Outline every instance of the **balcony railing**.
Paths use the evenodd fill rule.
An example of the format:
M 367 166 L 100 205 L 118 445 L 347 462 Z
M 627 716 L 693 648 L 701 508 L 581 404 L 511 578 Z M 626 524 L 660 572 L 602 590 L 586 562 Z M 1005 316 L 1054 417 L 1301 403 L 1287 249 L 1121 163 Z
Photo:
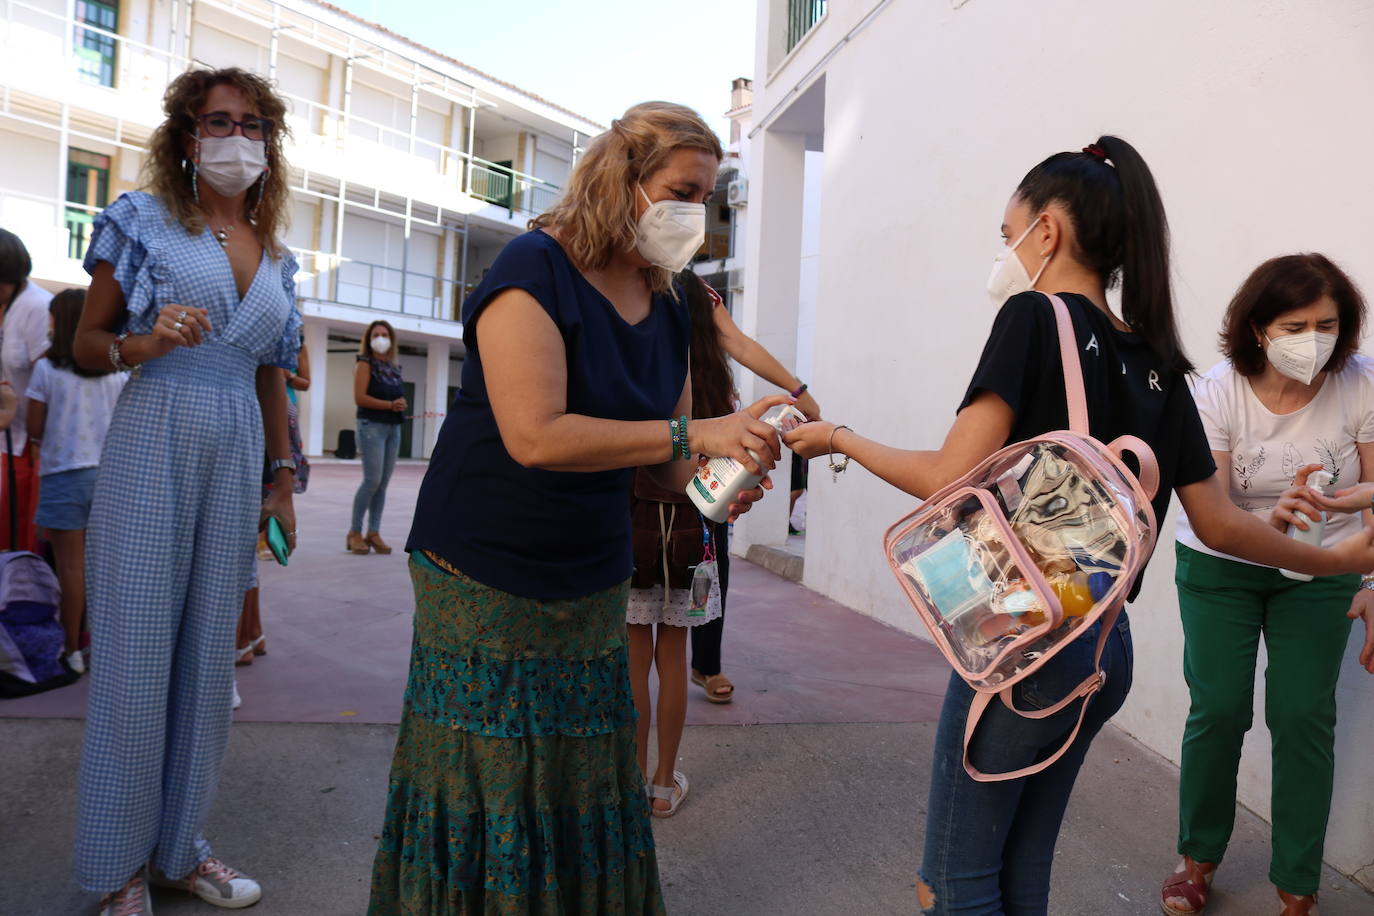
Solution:
M 0 0 L 7 18 L 0 28 L 0 87 L 14 86 L 35 95 L 60 100 L 78 99 L 76 85 L 100 94 L 98 103 L 81 95 L 79 105 L 116 117 L 116 125 L 108 139 L 74 127 L 71 135 L 117 143 L 124 141 L 116 112 L 135 113 L 138 119 L 156 118 L 166 83 L 193 62 L 185 58 L 21 0 Z M 504 208 L 510 218 L 541 213 L 556 199 L 561 188 L 547 180 L 487 161 L 455 148 L 314 100 L 282 92 L 290 107 L 288 121 L 295 139 L 287 157 L 316 173 L 367 175 L 372 183 L 377 175 L 396 176 L 412 189 L 411 196 L 426 199 L 455 191 Z M 89 78 L 89 65 L 72 41 L 73 30 L 111 42 L 112 87 L 94 84 Z M 47 123 L 27 112 L 13 117 L 36 124 Z M 45 126 L 58 128 L 57 118 Z
M 827 0 L 787 0 L 787 26 L 785 52 L 790 52 L 824 15 L 826 10 Z

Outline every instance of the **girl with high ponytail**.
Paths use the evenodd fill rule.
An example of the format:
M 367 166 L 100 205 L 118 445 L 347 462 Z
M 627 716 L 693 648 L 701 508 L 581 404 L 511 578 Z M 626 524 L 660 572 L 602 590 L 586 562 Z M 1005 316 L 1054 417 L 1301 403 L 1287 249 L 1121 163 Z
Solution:
M 1232 503 L 1219 477 L 1185 376 L 1192 368 L 1180 344 L 1170 289 L 1168 226 L 1160 196 L 1148 166 L 1130 143 L 1105 135 L 1078 152 L 1055 153 L 1029 171 L 1010 198 L 1000 223 L 1006 247 L 998 256 L 987 288 L 1000 308 L 946 442 L 933 451 L 897 450 L 830 422 L 805 424 L 783 437 L 786 444 L 807 459 L 830 452 L 849 456 L 903 492 L 925 499 L 966 473 L 998 448 L 1069 426 L 1056 320 L 1046 293 L 1056 293 L 1067 303 L 1080 353 L 1091 435 L 1105 443 L 1130 434 L 1147 442 L 1157 457 L 1161 481 L 1153 505 L 1156 518 L 1164 518 L 1174 490 L 1207 547 L 1267 565 L 1321 575 L 1374 569 L 1374 540 L 1366 529 L 1326 551 L 1299 543 Z M 1101 656 L 1106 685 L 1090 701 L 1083 725 L 1067 753 L 1033 777 L 976 783 L 963 768 L 965 724 L 973 692 L 957 674 L 950 678 L 936 740 L 919 896 L 924 911 L 1046 913 L 1055 841 L 1080 766 L 1094 737 L 1126 699 L 1133 665 L 1129 622 L 1123 610 Z M 1079 716 L 1078 701 L 1043 719 L 1026 718 L 992 703 L 968 745 L 971 762 L 983 772 L 1009 772 L 1043 761 L 1065 740 Z M 1092 675 L 1099 622 L 1014 688 L 1017 708 L 1047 709 Z M 1122 314 L 1112 313 L 1106 290 L 1120 285 Z

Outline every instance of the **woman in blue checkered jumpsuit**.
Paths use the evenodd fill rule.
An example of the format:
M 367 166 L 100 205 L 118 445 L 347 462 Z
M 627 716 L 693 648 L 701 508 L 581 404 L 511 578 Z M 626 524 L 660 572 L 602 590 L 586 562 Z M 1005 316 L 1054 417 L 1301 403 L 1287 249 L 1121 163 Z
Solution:
M 76 856 L 77 881 L 87 890 L 125 893 L 151 863 L 153 878 L 177 879 L 204 898 L 218 885 L 226 888 L 224 901 L 258 893 L 257 885 L 215 860 L 200 831 L 215 793 L 230 726 L 235 627 L 244 592 L 252 585 L 260 511 L 265 418 L 282 429 L 266 437 L 269 455 L 287 455 L 285 395 L 276 366 L 294 369 L 302 322 L 294 306 L 295 258 L 263 244 L 256 271 L 241 301 L 230 258 L 245 252 L 215 238 L 212 210 L 201 232 L 187 231 L 158 196 L 138 191 L 121 196 L 97 218 L 85 266 L 93 276 L 92 295 L 111 273 L 126 310 L 108 326 L 84 316 L 87 364 L 95 353 L 117 365 L 123 357 L 100 349 L 121 326 L 131 337 L 114 339 L 133 362 L 147 352 L 157 322 L 178 328 L 206 317 L 203 341 L 142 361 L 117 404 L 102 458 L 88 530 L 88 615 L 94 649 L 87 726 L 81 766 Z M 294 529 L 289 484 L 272 510 Z M 209 197 L 204 177 L 194 193 Z

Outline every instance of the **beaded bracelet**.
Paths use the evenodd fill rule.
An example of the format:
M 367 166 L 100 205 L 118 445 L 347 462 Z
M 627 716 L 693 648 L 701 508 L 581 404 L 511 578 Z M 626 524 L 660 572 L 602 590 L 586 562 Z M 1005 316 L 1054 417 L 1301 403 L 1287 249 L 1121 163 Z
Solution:
M 689 420 L 685 415 L 677 418 L 670 418 L 669 422 L 672 445 L 672 458 L 682 460 L 690 459 L 691 453 L 688 441 L 687 425 Z

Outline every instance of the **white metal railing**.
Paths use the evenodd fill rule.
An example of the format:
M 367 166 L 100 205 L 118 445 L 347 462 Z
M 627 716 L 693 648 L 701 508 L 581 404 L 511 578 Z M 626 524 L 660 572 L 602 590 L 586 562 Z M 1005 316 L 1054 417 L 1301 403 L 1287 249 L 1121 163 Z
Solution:
M 58 123 L 46 123 L 8 104 L 10 86 L 35 95 L 64 99 L 88 93 L 83 104 L 116 119 L 108 142 L 136 149 L 123 139 L 123 120 L 136 113 L 145 132 L 160 120 L 160 97 L 171 78 L 195 62 L 186 57 L 83 22 L 23 0 L 0 0 L 6 13 L 0 45 L 0 83 L 7 95 L 0 116 L 58 130 Z M 542 213 L 556 198 L 561 188 L 547 180 L 470 155 L 465 151 L 327 104 L 284 92 L 292 110 L 287 118 L 295 138 L 294 145 L 315 170 L 343 177 L 349 173 L 383 174 L 403 179 L 422 200 L 434 194 L 459 192 L 506 209 L 509 215 Z M 80 80 L 72 36 L 77 28 L 114 42 L 113 87 Z M 210 4 L 248 17 L 269 8 L 279 17 L 282 9 L 268 0 L 223 0 Z M 350 54 L 362 42 L 323 41 L 329 26 L 314 28 L 313 39 L 334 54 Z M 461 85 L 444 76 L 445 82 L 427 88 L 459 104 L 472 105 L 477 96 L 465 100 L 458 95 Z M 389 56 L 371 60 L 352 58 L 395 76 L 404 61 L 392 51 Z M 71 135 L 92 139 L 107 139 L 77 127 Z M 416 74 L 418 65 L 412 60 L 407 66 Z

